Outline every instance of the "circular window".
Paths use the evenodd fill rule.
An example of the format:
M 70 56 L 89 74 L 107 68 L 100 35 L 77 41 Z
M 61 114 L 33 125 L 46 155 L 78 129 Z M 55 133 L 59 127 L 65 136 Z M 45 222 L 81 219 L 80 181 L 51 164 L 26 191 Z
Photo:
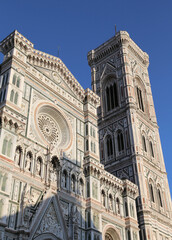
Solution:
M 67 121 L 65 116 L 56 108 L 50 105 L 45 105 L 41 104 L 36 110 L 35 119 L 38 132 L 40 136 L 44 141 L 45 142 L 46 140 L 47 145 L 52 145 L 57 146 L 64 149 L 65 148 L 69 145 L 71 138 L 71 136 L 68 122 Z

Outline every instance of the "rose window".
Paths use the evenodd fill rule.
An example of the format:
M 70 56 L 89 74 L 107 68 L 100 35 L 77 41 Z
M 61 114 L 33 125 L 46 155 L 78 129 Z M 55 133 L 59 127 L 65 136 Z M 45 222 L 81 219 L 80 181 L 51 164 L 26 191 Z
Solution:
M 41 141 L 42 139 L 46 145 L 47 146 L 54 145 L 55 147 L 59 147 L 60 149 L 64 149 L 68 147 L 71 142 L 71 138 L 69 124 L 66 117 L 61 111 L 54 107 L 47 104 L 40 104 L 40 106 L 36 108 L 35 114 L 36 118 L 35 119 L 35 123 L 37 127 L 37 131 Z
M 57 143 L 57 142 L 59 138 L 59 130 L 56 122 L 51 117 L 46 115 L 47 114 L 39 114 L 38 119 L 38 125 L 46 140 L 50 143 Z

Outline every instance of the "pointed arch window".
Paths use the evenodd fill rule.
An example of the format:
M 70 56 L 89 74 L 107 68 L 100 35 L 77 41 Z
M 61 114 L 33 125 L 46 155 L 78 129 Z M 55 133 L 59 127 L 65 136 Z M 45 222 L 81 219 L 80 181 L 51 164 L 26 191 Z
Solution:
M 86 143 L 86 151 L 90 150 L 89 149 L 89 143 L 87 138 Z
M 2 101 L 4 101 L 6 96 L 6 89 L 5 87 L 3 94 Z
M 11 157 L 11 153 L 12 145 L 12 141 L 13 140 L 9 139 L 7 149 L 7 156 L 10 157 Z
M 158 200 L 161 207 L 163 207 L 162 200 L 161 193 L 160 189 L 157 190 L 158 196 Z
M 149 183 L 149 187 L 150 195 L 150 199 L 153 203 L 154 201 L 154 195 L 152 183 Z
M 2 150 L 2 154 L 4 154 L 5 156 L 6 153 L 8 141 L 6 137 L 3 141 Z
M 14 98 L 14 90 L 11 90 L 10 97 L 10 101 L 13 102 Z
M 16 87 L 17 86 L 19 89 L 20 85 L 20 77 L 17 77 Z
M 14 86 L 16 84 L 16 80 L 17 78 L 15 73 L 13 76 L 13 79 L 12 82 Z
M 75 175 L 73 173 L 71 180 L 71 187 L 73 192 L 75 192 L 75 188 L 76 180 Z
M 143 102 L 142 93 L 141 89 L 137 87 L 137 91 L 138 103 L 140 109 L 144 112 L 144 107 Z
M 143 151 L 147 152 L 146 142 L 145 137 L 143 134 L 142 139 Z
M 15 94 L 14 103 L 17 104 L 18 102 L 18 93 L 16 92 Z
M 2 86 L 2 88 L 5 84 L 5 75 L 3 75 Z
M 154 153 L 152 141 L 149 142 L 151 155 L 154 159 Z
M 110 85 L 106 86 L 106 103 L 107 111 L 109 111 L 115 108 L 116 107 L 118 107 L 118 98 L 117 87 L 116 83 L 111 83 L 113 84 L 108 84 Z
M 6 190 L 6 186 L 7 180 L 8 179 L 6 173 L 3 177 L 2 183 L 1 190 L 4 191 Z
M 106 145 L 107 143 L 107 156 L 109 157 L 113 155 L 113 150 L 112 143 L 112 139 L 110 135 L 107 137 Z
M 124 142 L 123 135 L 122 131 L 118 131 L 117 136 L 118 150 L 120 152 L 124 150 Z
M 125 215 L 127 218 L 128 214 L 128 205 L 126 201 L 125 203 Z

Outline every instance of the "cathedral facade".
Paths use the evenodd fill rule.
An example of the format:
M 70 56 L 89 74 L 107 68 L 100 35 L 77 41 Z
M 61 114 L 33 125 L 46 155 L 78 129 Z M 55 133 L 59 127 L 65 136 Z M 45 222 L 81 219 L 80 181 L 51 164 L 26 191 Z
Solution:
M 149 57 L 131 39 L 127 32 L 121 31 L 105 43 L 88 53 L 88 62 L 91 68 L 92 82 L 92 90 L 88 89 L 84 90 L 62 61 L 58 58 L 35 49 L 33 44 L 16 30 L 0 42 L 0 51 L 5 55 L 0 68 L 0 239 L 9 240 L 33 239 L 38 240 L 166 240 L 172 240 L 171 200 L 163 157 L 147 68 L 149 64 Z

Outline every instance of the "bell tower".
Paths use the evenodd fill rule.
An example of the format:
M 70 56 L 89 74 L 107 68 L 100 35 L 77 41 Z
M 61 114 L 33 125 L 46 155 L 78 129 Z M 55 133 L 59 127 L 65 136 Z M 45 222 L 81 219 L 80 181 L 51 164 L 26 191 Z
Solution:
M 93 91 L 100 96 L 101 105 L 98 109 L 98 117 L 100 152 L 101 163 L 105 164 L 105 169 L 116 176 L 122 179 L 128 179 L 138 185 L 140 194 L 137 200 L 137 213 L 140 230 L 140 240 L 159 239 L 171 239 L 172 235 L 171 206 L 171 199 L 161 145 L 155 111 L 148 72 L 149 60 L 147 53 L 143 52 L 130 37 L 126 31 L 121 31 L 97 48 L 88 52 L 88 62 L 91 68 L 92 84 Z

